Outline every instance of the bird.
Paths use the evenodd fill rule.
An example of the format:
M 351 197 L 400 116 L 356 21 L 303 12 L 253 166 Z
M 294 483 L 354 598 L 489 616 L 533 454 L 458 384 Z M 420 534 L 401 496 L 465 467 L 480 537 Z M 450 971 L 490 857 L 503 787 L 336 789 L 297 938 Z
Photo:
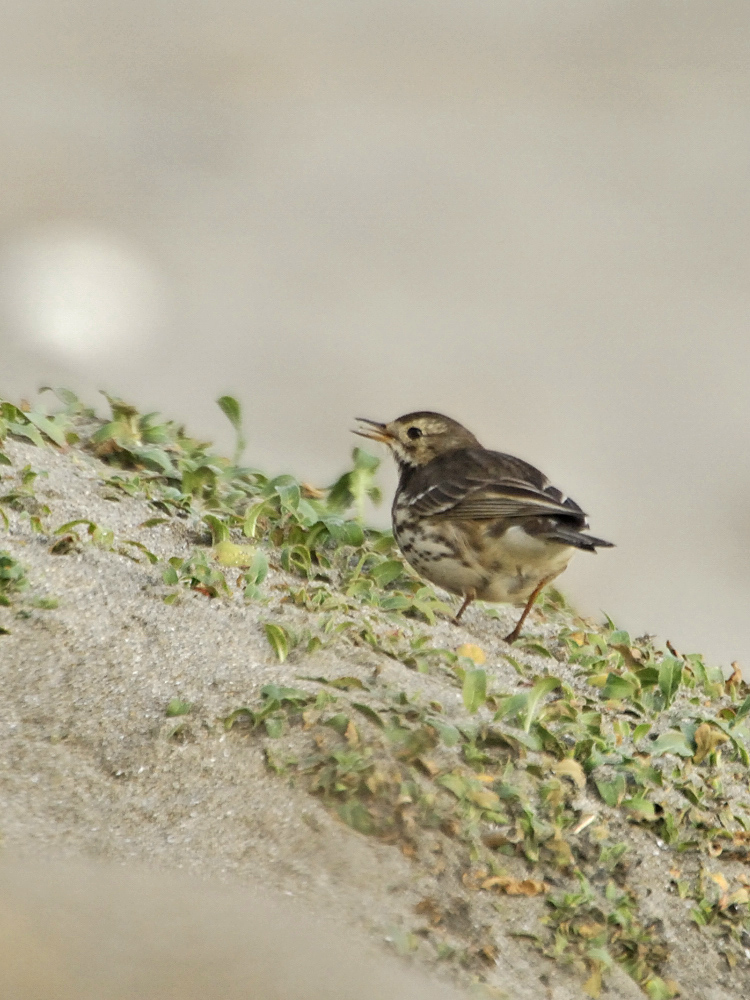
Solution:
M 454 419 L 436 412 L 420 411 L 409 413 L 387 423 L 361 418 L 355 434 L 387 445 L 397 464 L 399 477 L 391 511 L 394 537 L 405 559 L 421 577 L 463 599 L 454 620 L 457 624 L 469 605 L 476 599 L 524 607 L 520 617 L 504 641 L 511 643 L 517 640 L 528 614 L 542 589 L 564 571 L 576 550 L 595 552 L 598 548 L 613 547 L 613 543 L 584 533 L 589 523 L 580 505 L 552 485 L 544 474 L 522 459 L 484 448 L 473 434 Z

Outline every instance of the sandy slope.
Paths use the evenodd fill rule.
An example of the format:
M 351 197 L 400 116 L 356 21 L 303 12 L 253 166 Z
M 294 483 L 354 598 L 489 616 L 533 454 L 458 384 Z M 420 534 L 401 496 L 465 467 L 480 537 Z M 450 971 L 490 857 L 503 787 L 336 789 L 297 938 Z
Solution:
M 421 924 L 413 908 L 426 897 L 440 900 L 451 932 L 469 944 L 490 931 L 498 945 L 495 963 L 460 973 L 465 987 L 480 973 L 489 996 L 565 1000 L 581 996 L 580 978 L 543 958 L 513 932 L 532 930 L 544 904 L 535 899 L 467 900 L 460 866 L 450 845 L 439 847 L 446 861 L 431 871 L 416 865 L 395 846 L 366 837 L 331 817 L 314 797 L 266 768 L 260 741 L 238 731 L 224 732 L 220 719 L 254 698 L 269 681 L 316 690 L 298 675 L 378 677 L 379 682 L 440 699 L 449 715 L 460 694 L 439 677 L 418 674 L 372 650 L 343 643 L 279 665 L 261 629 L 265 620 L 300 622 L 305 612 L 279 604 L 272 595 L 281 573 L 272 571 L 265 585 L 271 604 L 243 603 L 240 597 L 215 601 L 188 590 L 172 605 L 165 604 L 161 569 L 86 542 L 64 555 L 50 554 L 51 537 L 33 533 L 22 511 L 9 511 L 10 531 L 0 534 L 0 545 L 26 565 L 34 595 L 58 598 L 58 608 L 0 607 L 0 673 L 3 696 L 0 702 L 0 827 L 6 847 L 0 924 L 7 954 L 28 955 L 28 965 L 2 963 L 17 985 L 2 992 L 22 1000 L 44 995 L 45 976 L 55 983 L 53 994 L 83 997 L 210 996 L 213 982 L 220 996 L 296 997 L 323 996 L 421 996 L 407 969 L 364 973 L 355 956 L 365 940 L 398 944 Z M 198 538 L 196 524 L 178 518 L 152 528 L 138 527 L 155 513 L 147 501 L 118 494 L 104 483 L 112 470 L 76 449 L 66 454 L 9 440 L 4 445 L 17 470 L 27 464 L 46 473 L 37 479 L 36 498 L 51 509 L 44 521 L 53 527 L 82 516 L 112 530 L 117 540 L 138 540 L 161 558 L 186 554 Z M 633 842 L 641 854 L 638 880 L 665 921 L 673 955 L 670 970 L 695 1000 L 738 1000 L 744 989 L 713 950 L 696 955 L 697 933 L 669 920 L 671 911 L 686 904 L 667 895 L 665 867 L 650 835 L 634 829 Z M 499 622 L 471 612 L 462 630 L 442 620 L 434 629 L 434 644 L 454 648 L 464 641 L 478 641 L 489 654 L 488 670 L 510 687 L 518 678 L 500 657 Z M 615 968 L 606 996 L 618 999 L 643 995 L 626 974 Z M 80 857 L 134 867 L 132 879 L 77 866 Z M 165 706 L 174 697 L 194 703 L 193 713 L 180 719 L 166 718 Z M 54 879 L 13 857 L 53 856 Z M 297 900 L 294 919 L 267 901 L 279 893 Z M 413 961 L 434 959 L 417 934 Z M 122 944 L 119 963 L 100 960 L 113 947 L 113 936 Z M 44 953 L 62 956 L 52 967 L 36 959 Z M 163 937 L 164 923 L 175 919 L 173 937 Z M 268 942 L 283 940 L 283 960 Z M 322 951 L 327 960 L 316 967 L 310 956 Z M 142 866 L 172 874 L 144 876 Z M 182 882 L 175 874 L 179 868 L 193 878 Z M 273 968 L 285 970 L 274 988 Z M 13 470 L 2 469 L 5 486 Z M 195 877 L 211 882 L 198 888 Z

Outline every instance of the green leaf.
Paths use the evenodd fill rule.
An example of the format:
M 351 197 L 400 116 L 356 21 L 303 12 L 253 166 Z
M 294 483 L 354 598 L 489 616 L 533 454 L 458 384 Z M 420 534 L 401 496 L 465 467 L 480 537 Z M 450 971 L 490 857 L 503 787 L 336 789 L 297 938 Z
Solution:
M 267 558 L 264 552 L 256 550 L 255 555 L 248 569 L 244 575 L 244 579 L 248 586 L 261 584 L 265 579 L 267 575 L 269 567 Z
M 338 713 L 325 720 L 325 725 L 329 726 L 342 736 L 345 734 L 350 722 L 349 717 L 344 713 Z
M 284 719 L 280 716 L 275 716 L 264 719 L 264 724 L 267 734 L 271 738 L 278 738 L 282 735 L 284 727 Z
M 385 587 L 390 583 L 397 579 L 404 571 L 403 563 L 398 560 L 388 560 L 373 567 L 370 571 L 370 575 L 379 587 Z
M 243 532 L 246 537 L 254 538 L 258 520 L 261 516 L 270 512 L 271 508 L 267 501 L 263 501 L 248 508 L 245 514 L 243 525 Z
M 280 501 L 282 508 L 294 513 L 296 512 L 301 499 L 301 495 L 299 483 L 291 476 L 285 474 L 274 479 L 271 484 Z
M 225 522 L 213 514 L 204 514 L 203 519 L 210 529 L 212 537 L 212 542 L 214 546 L 229 540 L 229 528 Z
M 454 773 L 450 773 L 439 776 L 435 781 L 450 791 L 459 799 L 463 799 L 470 787 L 466 779 Z
M 526 705 L 526 713 L 523 725 L 524 731 L 529 733 L 533 719 L 542 698 L 557 688 L 561 686 L 561 679 L 549 676 L 542 679 L 536 683 L 526 696 L 527 700 Z
M 385 724 L 380 715 L 373 709 L 369 706 L 361 703 L 356 703 L 352 702 L 352 706 L 372 722 L 380 728 L 384 728 Z
M 140 541 L 124 539 L 121 544 L 135 547 L 145 555 L 150 564 L 155 564 L 159 562 L 159 558 L 144 545 Z
M 67 533 L 74 527 L 80 525 L 86 525 L 90 535 L 98 527 L 92 520 L 80 518 L 82 519 L 75 519 L 62 525 L 53 532 L 53 534 L 58 535 Z
M 507 660 L 520 676 L 527 677 L 529 672 L 528 668 L 522 664 L 509 654 L 504 653 L 500 654 Z
M 281 565 L 284 570 L 290 572 L 296 572 L 303 576 L 311 577 L 312 573 L 312 556 L 308 547 L 301 544 L 290 546 L 286 546 L 282 549 L 281 556 Z
M 654 975 L 649 977 L 642 985 L 642 986 L 650 1000 L 671 1000 L 676 996 L 675 989 L 658 976 Z
M 652 756 L 659 756 L 665 753 L 670 753 L 686 757 L 692 757 L 695 751 L 694 747 L 691 747 L 684 733 L 676 730 L 668 730 L 660 735 L 650 748 L 650 752 Z
M 331 535 L 335 540 L 344 545 L 359 546 L 364 540 L 364 534 L 361 525 L 354 521 L 341 521 L 332 517 L 328 517 L 323 520 Z
M 632 738 L 634 744 L 638 742 L 647 735 L 651 728 L 651 723 L 642 723 L 635 727 Z
M 431 717 L 428 724 L 435 729 L 444 745 L 448 747 L 452 747 L 458 744 L 461 739 L 461 734 L 457 728 L 436 718 Z
M 242 568 L 251 566 L 257 555 L 257 551 L 255 546 L 247 545 L 239 545 L 231 542 L 227 538 L 216 543 L 213 550 L 215 559 L 222 565 Z
M 261 695 L 263 699 L 281 704 L 285 702 L 296 704 L 304 704 L 311 700 L 313 696 L 307 692 L 300 689 L 272 684 L 268 684 L 261 687 Z M 277 625 L 271 627 L 279 628 Z
M 638 822 L 649 822 L 653 821 L 657 818 L 654 803 L 640 796 L 636 796 L 632 798 L 624 799 L 621 806 L 627 811 L 632 819 Z
M 611 807 L 617 807 L 624 797 L 627 786 L 625 777 L 621 774 L 617 774 L 613 781 L 596 780 L 595 783 L 601 797 L 606 804 Z
M 267 639 L 277 657 L 280 662 L 284 662 L 287 658 L 289 651 L 289 640 L 287 631 L 281 626 L 271 623 L 265 623 L 264 628 Z
M 338 806 L 337 810 L 340 818 L 348 825 L 359 832 L 368 835 L 373 833 L 375 829 L 375 823 L 371 815 L 363 803 L 353 799 Z
M 543 747 L 543 743 L 539 735 L 535 732 L 520 730 L 515 729 L 511 732 L 506 731 L 504 735 L 514 740 L 519 744 L 534 752 L 542 751 Z
M 68 445 L 63 430 L 52 420 L 48 417 L 36 411 L 31 411 L 26 414 L 27 419 L 37 426 L 39 429 L 57 445 L 63 449 Z
M 44 448 L 44 441 L 37 427 L 27 422 L 18 422 L 8 421 L 7 428 L 13 435 L 25 437 L 32 441 L 36 446 Z
M 135 458 L 147 465 L 163 473 L 167 478 L 176 479 L 181 478 L 168 453 L 162 449 L 151 446 L 142 446 L 138 447 L 132 447 L 129 449 Z
M 225 730 L 229 730 L 233 727 L 235 723 L 241 719 L 247 719 L 252 725 L 256 725 L 256 714 L 249 707 L 241 707 L 232 712 L 223 720 L 224 724 Z
M 150 528 L 161 524 L 168 523 L 170 519 L 165 517 L 155 517 L 146 520 L 138 525 L 139 528 Z
M 602 698 L 605 700 L 622 700 L 632 698 L 638 689 L 635 681 L 615 673 L 610 672 L 607 676 L 606 682 L 602 690 Z
M 8 457 L 4 452 L 0 451 L 0 465 L 8 466 L 12 465 L 11 461 Z
M 496 713 L 494 717 L 494 721 L 498 721 L 504 718 L 512 719 L 520 713 L 527 707 L 528 697 L 528 692 L 519 692 L 505 699 Z
M 659 669 L 659 686 L 665 698 L 665 708 L 670 706 L 680 685 L 682 673 L 683 665 L 682 661 L 670 655 L 666 655 L 662 660 Z
M 175 696 L 168 704 L 165 711 L 166 717 L 175 717 L 191 713 L 193 707 L 192 703 L 186 702 L 176 697 Z
M 217 403 L 232 425 L 236 433 L 236 441 L 233 462 L 235 466 L 238 464 L 246 445 L 242 427 L 242 418 L 241 407 L 238 401 L 234 397 L 227 395 L 223 395 L 217 401 Z
M 471 713 L 475 713 L 478 709 L 486 700 L 486 692 L 487 678 L 486 671 L 482 669 L 466 670 L 464 677 L 462 694 L 465 707 Z
M 390 611 L 399 611 L 411 608 L 413 602 L 401 594 L 395 594 L 385 598 L 380 602 L 380 606 L 383 610 Z
M 525 652 L 531 652 L 544 657 L 554 659 L 553 654 L 541 643 L 522 639 L 520 644 L 517 648 Z
M 627 631 L 617 630 L 610 634 L 607 641 L 610 646 L 614 646 L 623 645 L 629 647 L 632 645 L 630 636 Z
M 93 529 L 89 528 L 89 533 L 95 543 L 107 548 L 111 548 L 114 541 L 114 534 L 111 530 L 102 528 L 97 525 Z
M 654 667 L 648 666 L 637 670 L 633 674 L 637 679 L 642 688 L 647 689 L 658 684 L 659 678 L 659 671 Z
M 750 696 L 748 696 L 738 708 L 734 718 L 731 723 L 732 728 L 736 725 L 750 713 Z
M 236 431 L 240 431 L 242 422 L 241 413 L 241 407 L 238 401 L 234 397 L 227 395 L 217 398 L 217 403 Z
M 366 498 L 377 504 L 381 498 L 381 493 L 374 481 L 376 471 L 380 464 L 380 459 L 357 447 L 352 452 L 354 467 L 348 472 L 343 474 L 330 489 L 328 495 L 328 505 L 331 510 L 344 511 L 354 505 L 358 520 L 362 523 Z

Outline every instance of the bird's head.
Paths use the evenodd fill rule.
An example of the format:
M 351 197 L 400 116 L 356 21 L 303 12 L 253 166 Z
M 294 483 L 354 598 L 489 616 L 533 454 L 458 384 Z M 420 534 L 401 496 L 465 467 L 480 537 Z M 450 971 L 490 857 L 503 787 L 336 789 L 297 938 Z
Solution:
M 389 423 L 382 423 L 363 418 L 356 418 L 365 426 L 354 431 L 357 435 L 385 443 L 390 449 L 399 466 L 422 467 L 440 455 L 463 448 L 478 448 L 480 444 L 472 433 L 452 419 L 437 413 L 421 411 L 404 415 Z

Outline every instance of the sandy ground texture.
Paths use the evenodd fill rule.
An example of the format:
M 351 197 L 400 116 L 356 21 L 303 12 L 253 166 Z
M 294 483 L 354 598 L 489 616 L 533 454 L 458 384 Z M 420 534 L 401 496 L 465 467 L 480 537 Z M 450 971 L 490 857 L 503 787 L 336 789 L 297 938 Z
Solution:
M 160 567 L 97 545 L 86 536 L 64 554 L 51 554 L 52 534 L 33 532 L 27 511 L 13 509 L 0 545 L 26 566 L 31 589 L 24 599 L 0 610 L 0 679 L 0 822 L 5 860 L 0 872 L 2 948 L 26 959 L 2 964 L 14 985 L 0 992 L 23 1000 L 50 995 L 133 997 L 211 996 L 236 997 L 451 996 L 451 986 L 425 986 L 413 967 L 429 963 L 429 974 L 490 996 L 535 1000 L 570 1000 L 583 996 L 580 975 L 540 956 L 521 935 L 533 933 L 544 906 L 542 899 L 470 893 L 461 878 L 466 869 L 448 838 L 437 838 L 431 848 L 443 861 L 427 867 L 393 845 L 359 833 L 332 816 L 304 787 L 268 769 L 260 740 L 239 728 L 226 733 L 221 719 L 257 698 L 263 684 L 277 683 L 317 692 L 320 686 L 299 676 L 360 677 L 440 700 L 449 716 L 462 694 L 438 675 L 420 674 L 373 650 L 342 643 L 279 664 L 262 630 L 264 621 L 301 625 L 306 612 L 274 600 L 274 587 L 284 575 L 273 567 L 264 586 L 271 602 L 244 603 L 240 595 L 215 601 L 188 589 L 168 605 Z M 3 493 L 26 464 L 37 470 L 36 501 L 50 507 L 45 526 L 85 517 L 114 532 L 115 541 L 137 540 L 162 559 L 186 555 L 201 537 L 189 519 L 140 528 L 155 512 L 152 505 L 106 486 L 113 470 L 76 448 L 64 453 L 8 439 L 3 447 L 14 466 L 1 468 Z M 662 922 L 670 954 L 663 974 L 679 980 L 683 996 L 703 1000 L 739 1000 L 750 995 L 748 964 L 731 969 L 687 918 L 688 901 L 675 898 L 669 886 L 669 860 L 649 831 L 633 826 L 626 833 L 639 858 L 632 881 L 653 919 Z M 487 671 L 509 688 L 519 677 L 500 655 L 505 623 L 469 610 L 462 629 L 441 618 L 432 631 L 436 647 L 478 642 L 488 654 Z M 459 969 L 436 961 L 423 901 L 441 909 L 444 932 L 475 958 Z M 616 966 L 602 994 L 614 1000 L 643 996 L 636 984 Z M 580 792 L 580 812 L 609 813 L 588 787 Z M 194 705 L 190 715 L 169 719 L 165 707 L 176 698 Z M 383 950 L 381 966 L 352 959 L 374 945 Z M 398 969 L 384 954 L 389 948 L 409 954 Z M 481 961 L 482 941 L 494 941 L 489 960 Z M 518 652 L 519 660 L 534 665 L 534 652 Z M 39 607 L 39 598 L 57 599 L 57 607 Z M 282 736 L 277 753 L 295 747 Z M 60 962 L 36 961 L 42 955 L 60 955 Z

